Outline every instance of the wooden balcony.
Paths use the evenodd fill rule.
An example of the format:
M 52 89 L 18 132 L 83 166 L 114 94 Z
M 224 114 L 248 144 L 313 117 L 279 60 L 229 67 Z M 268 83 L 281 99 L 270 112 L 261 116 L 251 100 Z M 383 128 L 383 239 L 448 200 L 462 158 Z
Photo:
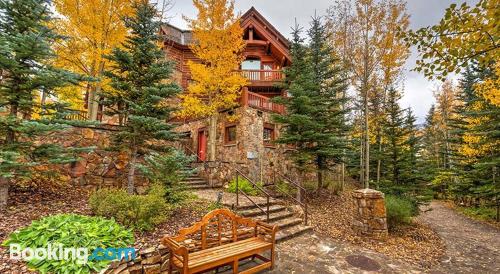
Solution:
M 238 72 L 243 76 L 248 79 L 251 83 L 249 84 L 252 86 L 273 86 L 284 79 L 284 75 L 282 71 L 283 70 L 239 70 Z
M 247 88 L 243 88 L 241 100 L 243 106 L 249 106 L 253 108 L 259 109 L 264 111 L 268 111 L 278 113 L 284 113 L 284 109 L 285 109 L 283 105 L 272 102 L 271 99 L 262 95 L 248 91 Z

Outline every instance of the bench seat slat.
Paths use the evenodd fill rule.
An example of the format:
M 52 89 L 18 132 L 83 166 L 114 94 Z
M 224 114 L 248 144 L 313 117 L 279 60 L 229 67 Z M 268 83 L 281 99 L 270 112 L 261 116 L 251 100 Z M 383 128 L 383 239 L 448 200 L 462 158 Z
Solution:
M 204 265 L 226 260 L 230 262 L 236 257 L 243 256 L 246 254 L 255 252 L 257 250 L 264 250 L 272 248 L 272 243 L 267 242 L 259 238 L 251 238 L 248 239 L 208 249 L 195 252 L 189 254 L 188 264 L 188 268 L 191 269 L 200 267 Z M 174 257 L 174 264 L 179 267 L 182 267 L 182 262 Z

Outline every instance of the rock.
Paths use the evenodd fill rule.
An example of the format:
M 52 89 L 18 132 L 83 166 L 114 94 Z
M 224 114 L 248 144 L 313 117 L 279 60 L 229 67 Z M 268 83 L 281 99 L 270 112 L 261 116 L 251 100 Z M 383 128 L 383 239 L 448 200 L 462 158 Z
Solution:
M 72 178 L 80 177 L 86 174 L 87 168 L 87 161 L 84 159 L 83 159 L 76 162 L 72 165 L 70 174 Z
M 143 269 L 142 265 L 138 264 L 128 268 L 129 273 L 132 274 L 142 274 L 142 269 Z
M 83 128 L 81 133 L 83 137 L 83 138 L 88 139 L 93 139 L 94 137 L 94 130 L 90 129 Z
M 154 264 L 161 263 L 161 256 L 158 254 L 157 254 L 142 260 L 142 264 L 145 265 L 150 265 Z
M 145 265 L 143 266 L 144 274 L 160 274 L 160 270 L 161 268 L 160 264 L 155 264 L 157 265 Z

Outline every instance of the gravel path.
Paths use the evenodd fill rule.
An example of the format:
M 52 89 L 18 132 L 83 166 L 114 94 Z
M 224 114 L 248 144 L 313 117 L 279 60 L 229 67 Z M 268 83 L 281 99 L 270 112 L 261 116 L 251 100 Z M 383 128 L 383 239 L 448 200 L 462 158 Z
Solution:
M 426 223 L 434 229 L 440 236 L 446 244 L 446 254 L 441 263 L 431 272 L 436 273 L 500 273 L 500 231 L 493 227 L 470 219 L 438 202 L 432 202 L 429 207 L 423 210 L 429 210 L 419 216 L 422 222 Z

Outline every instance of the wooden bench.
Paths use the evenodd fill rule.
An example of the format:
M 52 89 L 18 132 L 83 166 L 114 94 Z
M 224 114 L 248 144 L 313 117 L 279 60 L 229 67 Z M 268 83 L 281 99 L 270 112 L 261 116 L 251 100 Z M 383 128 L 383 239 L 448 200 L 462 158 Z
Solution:
M 177 269 L 184 274 L 201 272 L 216 269 L 221 266 L 232 265 L 233 273 L 255 273 L 262 270 L 274 267 L 275 255 L 275 235 L 277 231 L 277 226 L 272 226 L 268 224 L 247 218 L 240 217 L 228 209 L 216 209 L 204 216 L 201 221 L 188 228 L 181 229 L 176 237 L 164 237 L 161 242 L 170 249 L 169 273 L 172 273 L 173 269 Z M 239 261 L 246 258 L 259 259 L 262 263 L 242 272 L 238 272 L 238 265 Z M 265 257 L 263 253 L 270 250 L 270 258 Z

